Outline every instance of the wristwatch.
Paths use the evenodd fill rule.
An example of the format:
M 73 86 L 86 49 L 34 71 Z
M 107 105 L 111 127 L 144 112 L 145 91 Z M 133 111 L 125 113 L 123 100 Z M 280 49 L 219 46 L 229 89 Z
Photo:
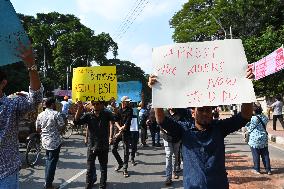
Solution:
M 37 67 L 34 63 L 32 66 L 27 68 L 29 72 L 30 71 L 37 71 Z

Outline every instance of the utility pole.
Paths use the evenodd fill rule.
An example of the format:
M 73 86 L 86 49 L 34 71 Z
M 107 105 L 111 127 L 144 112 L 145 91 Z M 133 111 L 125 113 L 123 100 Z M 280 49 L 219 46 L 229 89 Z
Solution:
M 215 21 L 221 28 L 224 32 L 225 36 L 225 40 L 227 35 L 226 32 L 226 31 L 223 27 L 220 21 L 215 18 L 212 14 L 210 14 Z M 230 32 L 231 34 L 231 31 Z M 232 36 L 231 37 L 232 39 Z

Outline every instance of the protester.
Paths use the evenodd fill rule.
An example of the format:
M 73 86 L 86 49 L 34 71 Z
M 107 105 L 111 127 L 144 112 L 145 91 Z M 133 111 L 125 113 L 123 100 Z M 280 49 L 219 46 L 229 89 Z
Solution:
M 88 112 L 81 116 L 83 109 L 83 103 L 79 101 L 78 103 L 77 101 L 78 109 L 75 116 L 74 123 L 79 125 L 86 124 L 88 125 L 88 141 L 87 162 L 86 185 L 85 189 L 92 189 L 94 182 L 95 166 L 95 161 L 97 156 L 100 164 L 101 175 L 99 187 L 102 189 L 106 189 L 107 173 L 108 155 L 110 139 L 110 132 L 111 122 L 113 118 L 112 114 L 104 109 L 104 103 L 100 101 L 92 101 L 91 112 Z
M 153 108 L 151 108 L 149 113 L 148 120 L 147 118 L 146 124 L 149 128 L 151 134 L 152 142 L 152 146 L 161 147 L 160 140 L 160 127 L 159 127 L 155 118 L 155 113 Z
M 149 115 L 148 112 L 147 108 L 146 108 L 144 103 L 141 102 L 140 104 L 140 108 L 138 116 L 139 120 L 139 126 L 141 129 L 141 135 L 140 137 L 141 141 L 141 145 L 142 147 L 146 147 L 147 146 L 146 142 L 147 134 L 147 127 L 146 122 Z
M 115 171 L 119 171 L 123 166 L 123 173 L 124 177 L 129 177 L 128 169 L 129 153 L 129 147 L 131 135 L 130 132 L 130 127 L 133 115 L 133 111 L 130 107 L 129 108 L 131 99 L 130 100 L 128 96 L 122 96 L 121 101 L 122 105 L 117 114 L 116 119 L 115 126 L 117 127 L 118 131 L 118 132 L 114 140 L 113 145 L 112 152 L 115 158 L 118 163 L 118 165 L 115 170 Z M 120 141 L 123 141 L 124 155 L 124 160 L 123 162 L 118 152 L 118 146 Z
M 19 55 L 26 66 L 28 70 L 30 79 L 29 96 L 27 97 L 23 97 L 19 95 L 15 98 L 9 99 L 4 93 L 4 89 L 8 83 L 7 79 L 8 77 L 4 72 L 0 70 L 0 137 L 0 189 L 19 189 L 19 170 L 21 165 L 21 161 L 19 151 L 18 131 L 19 129 L 17 124 L 21 116 L 28 112 L 36 109 L 38 104 L 40 104 L 42 100 L 43 89 L 41 86 L 40 81 L 35 62 L 33 53 L 31 47 L 27 48 L 20 44 Z
M 276 130 L 276 125 L 277 119 L 279 120 L 282 127 L 284 129 L 283 115 L 282 112 L 283 105 L 282 98 L 279 94 L 276 98 L 276 102 L 275 102 L 269 107 L 273 108 L 273 130 Z
M 252 103 L 244 103 L 242 105 L 241 112 L 236 115 L 224 120 L 217 120 L 213 121 L 212 111 L 212 107 L 208 106 L 200 107 L 195 108 L 195 122 L 178 122 L 170 118 L 166 117 L 162 108 L 155 108 L 155 114 L 157 122 L 162 128 L 173 135 L 181 137 L 183 146 L 184 170 L 184 177 L 183 184 L 184 188 L 209 188 L 228 189 L 229 185 L 225 165 L 225 151 L 224 138 L 229 134 L 243 127 L 250 119 L 252 115 Z M 150 76 L 148 84 L 151 88 L 157 81 L 157 76 Z M 247 78 L 253 78 L 252 70 L 248 68 L 247 73 Z
M 252 120 L 248 123 L 247 123 L 246 127 L 249 133 L 249 139 L 248 143 L 251 149 L 252 154 L 254 163 L 253 172 L 257 174 L 260 174 L 260 155 L 261 157 L 267 174 L 272 175 L 271 170 L 269 154 L 268 147 L 268 134 L 266 130 L 266 126 L 268 122 L 268 118 L 263 114 L 262 115 L 262 110 L 261 106 L 256 106 L 255 104 L 254 109 L 254 114 L 251 119 Z
M 139 139 L 139 135 L 138 118 L 138 111 L 136 107 L 133 107 L 133 116 L 131 122 L 130 129 L 130 133 L 131 137 L 130 138 L 131 154 L 131 163 L 134 167 L 137 163 L 136 161 L 135 163 L 135 157 L 137 153 L 137 146 Z
M 179 178 L 178 172 L 177 174 L 178 162 L 179 150 L 181 142 L 181 140 L 179 136 L 176 136 L 171 133 L 168 132 L 162 128 L 161 127 L 162 138 L 163 136 L 163 141 L 165 149 L 166 157 L 166 179 L 165 184 L 166 186 L 170 186 L 172 183 L 172 172 L 174 180 Z M 168 111 L 168 116 L 176 120 L 177 121 L 184 121 L 181 116 L 177 111 L 177 109 L 171 108 L 169 108 Z
M 63 118 L 60 112 L 56 111 L 56 100 L 53 98 L 48 98 L 45 103 L 46 105 L 46 109 L 38 115 L 36 122 L 36 128 L 38 132 L 41 132 L 41 139 L 43 148 L 46 150 L 46 155 L 45 178 L 45 186 L 43 186 L 47 189 L 50 189 L 57 188 L 52 185 L 54 178 L 57 163 L 59 159 L 59 155 L 62 141 L 60 135 L 61 131 L 64 129 L 65 123 Z
M 68 101 L 69 97 L 68 96 L 64 96 L 64 100 L 62 101 L 61 102 L 62 106 L 62 110 L 61 112 L 63 117 L 66 122 L 68 118 L 69 109 L 71 105 L 72 104 Z

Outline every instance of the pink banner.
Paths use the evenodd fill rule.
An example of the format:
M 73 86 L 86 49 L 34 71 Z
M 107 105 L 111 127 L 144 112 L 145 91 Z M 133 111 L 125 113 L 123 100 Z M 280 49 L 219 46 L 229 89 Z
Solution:
M 255 80 L 258 80 L 262 78 L 272 74 L 281 70 L 284 68 L 284 62 L 283 47 L 279 48 L 267 56 L 256 62 L 250 65 L 252 65 L 254 64 L 255 71 L 254 69 L 255 76 Z

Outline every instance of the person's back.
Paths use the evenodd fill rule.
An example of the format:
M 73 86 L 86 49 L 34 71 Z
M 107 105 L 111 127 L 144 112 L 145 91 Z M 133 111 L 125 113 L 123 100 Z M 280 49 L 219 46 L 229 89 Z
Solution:
M 278 100 L 271 105 L 273 108 L 273 115 L 282 115 L 283 102 Z
M 65 125 L 64 122 L 63 118 L 58 111 L 50 109 L 51 108 L 46 108 L 45 111 L 41 112 L 38 116 L 36 124 L 38 128 L 39 126 L 41 129 L 42 144 L 45 149 L 54 149 L 58 147 L 61 144 L 60 129 Z

